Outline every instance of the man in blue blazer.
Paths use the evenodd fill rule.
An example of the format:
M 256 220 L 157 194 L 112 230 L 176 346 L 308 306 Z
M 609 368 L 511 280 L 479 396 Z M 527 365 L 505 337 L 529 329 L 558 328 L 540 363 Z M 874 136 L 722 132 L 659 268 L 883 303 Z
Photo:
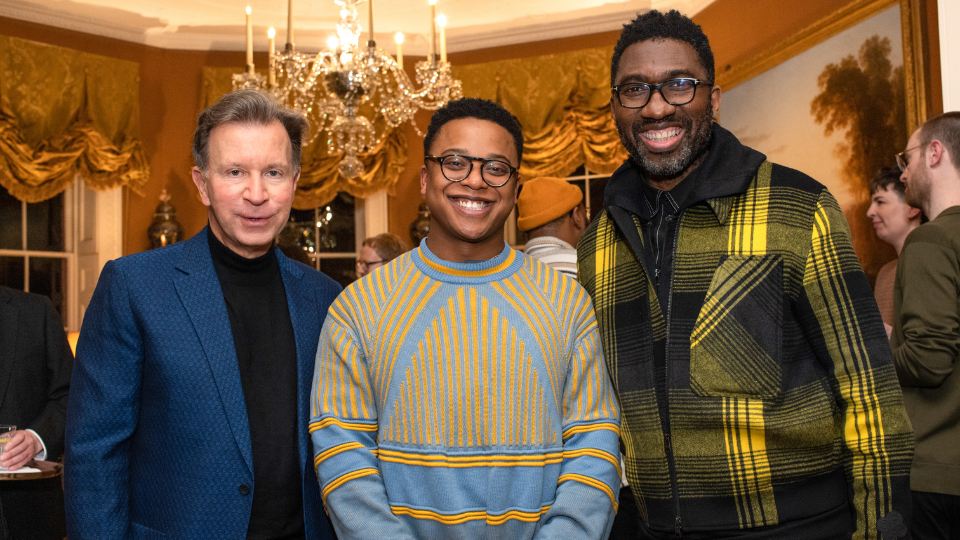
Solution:
M 195 134 L 193 179 L 208 210 L 209 226 L 185 242 L 111 261 L 105 267 L 86 313 L 79 342 L 68 409 L 64 474 L 68 537 L 72 540 L 137 538 L 218 539 L 325 539 L 334 537 L 320 499 L 307 430 L 310 389 L 318 336 L 329 305 L 341 288 L 327 276 L 285 257 L 272 242 L 287 221 L 300 171 L 300 149 L 307 122 L 301 116 L 277 106 L 268 95 L 250 89 L 230 93 L 200 114 Z

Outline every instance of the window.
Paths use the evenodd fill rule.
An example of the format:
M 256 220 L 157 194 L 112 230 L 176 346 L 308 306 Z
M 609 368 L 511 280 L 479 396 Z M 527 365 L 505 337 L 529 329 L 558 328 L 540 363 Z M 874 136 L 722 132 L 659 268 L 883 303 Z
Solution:
M 107 261 L 122 256 L 122 215 L 123 189 L 117 188 L 107 191 L 94 191 L 85 187 L 81 178 L 77 176 L 72 187 L 52 198 L 39 203 L 25 203 L 18 200 L 0 185 L 0 284 L 49 297 L 60 314 L 67 331 L 79 331 L 84 313 L 95 287 L 101 270 Z
M 0 284 L 16 289 L 42 294 L 50 298 L 65 321 L 68 316 L 68 269 L 77 263 L 70 232 L 68 203 L 72 201 L 73 189 L 39 203 L 26 203 L 18 200 L 0 185 Z
M 567 181 L 576 185 L 585 193 L 584 201 L 586 209 L 586 214 L 588 221 L 593 219 L 603 209 L 603 196 L 609 175 L 601 175 L 590 171 L 581 166 L 571 175 L 566 178 Z M 522 250 L 527 240 L 526 233 L 516 228 L 517 213 L 516 208 L 508 220 L 505 230 L 506 241 L 516 249 Z
M 355 262 L 359 246 L 363 238 L 363 229 L 362 212 L 358 211 L 356 199 L 345 192 L 340 192 L 329 204 L 309 210 L 291 210 L 290 220 L 278 236 L 278 246 L 287 256 L 316 268 L 326 274 L 345 287 L 356 279 Z

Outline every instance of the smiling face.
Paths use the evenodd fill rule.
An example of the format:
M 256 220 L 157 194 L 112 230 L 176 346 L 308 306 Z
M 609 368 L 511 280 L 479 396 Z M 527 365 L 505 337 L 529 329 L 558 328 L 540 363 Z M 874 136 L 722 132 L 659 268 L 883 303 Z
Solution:
M 503 230 L 505 221 L 516 204 L 519 176 L 515 173 L 506 184 L 496 188 L 488 186 L 481 178 L 481 163 L 475 161 L 468 177 L 459 182 L 448 181 L 443 175 L 439 164 L 429 160 L 421 168 L 421 192 L 431 213 L 431 227 L 426 241 L 431 251 L 441 259 L 453 262 L 490 259 L 500 254 L 504 246 Z M 439 130 L 431 148 L 425 149 L 428 155 L 439 156 L 455 154 L 504 161 L 515 167 L 520 166 L 513 138 L 507 130 L 493 122 L 472 118 L 462 118 L 445 123 Z
M 693 101 L 684 105 L 674 106 L 666 102 L 660 92 L 654 92 L 647 104 L 639 109 L 629 109 L 621 106 L 615 94 L 611 99 L 611 106 L 622 143 L 636 163 L 640 165 L 649 181 L 670 189 L 698 165 L 710 141 L 711 125 L 720 105 L 720 87 L 703 84 L 698 86 Z M 706 71 L 700 63 L 695 49 L 688 43 L 672 39 L 659 39 L 639 42 L 627 47 L 620 59 L 615 81 L 617 85 L 632 82 L 658 84 L 670 79 L 682 77 L 697 78 L 707 84 Z
M 208 169 L 206 174 L 194 166 L 192 175 L 204 205 L 208 207 L 208 214 L 211 231 L 224 245 L 241 256 L 252 258 L 265 254 L 288 219 L 300 171 L 294 170 L 291 161 L 291 145 L 287 133 L 278 120 L 266 125 L 229 123 L 218 126 L 211 131 L 208 149 Z
M 908 234 L 919 225 L 919 210 L 907 204 L 896 190 L 889 186 L 880 189 L 873 194 L 871 203 L 866 216 L 872 220 L 877 237 L 897 248 L 898 252 Z

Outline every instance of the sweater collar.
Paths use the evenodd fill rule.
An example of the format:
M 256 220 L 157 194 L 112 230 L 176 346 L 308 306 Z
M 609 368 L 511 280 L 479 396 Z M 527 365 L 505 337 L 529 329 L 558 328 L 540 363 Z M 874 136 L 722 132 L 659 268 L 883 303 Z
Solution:
M 412 259 L 419 270 L 430 277 L 438 281 L 460 284 L 479 284 L 502 280 L 517 272 L 523 264 L 523 256 L 504 242 L 504 248 L 500 254 L 489 260 L 458 263 L 442 260 L 430 251 L 424 238 L 418 249 L 412 251 Z

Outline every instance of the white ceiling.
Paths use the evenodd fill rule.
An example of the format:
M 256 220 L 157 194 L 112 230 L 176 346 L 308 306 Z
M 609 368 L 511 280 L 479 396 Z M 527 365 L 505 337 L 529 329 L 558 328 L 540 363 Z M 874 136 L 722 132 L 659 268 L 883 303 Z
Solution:
M 285 41 L 288 0 L 0 0 L 2 16 L 168 49 L 242 51 L 245 46 L 245 6 L 250 5 L 253 11 L 254 49 L 260 52 L 267 49 L 266 30 L 271 26 L 277 28 L 278 50 Z M 436 10 L 448 18 L 447 34 L 448 50 L 454 52 L 618 30 L 640 11 L 677 9 L 688 16 L 695 15 L 714 0 L 438 0 Z M 425 55 L 428 47 L 429 11 L 427 0 L 374 0 L 375 28 L 378 45 L 388 51 L 394 50 L 393 34 L 400 30 L 406 35 L 404 54 Z M 321 49 L 339 21 L 339 10 L 333 0 L 293 0 L 295 41 L 299 49 L 308 51 Z M 367 2 L 363 1 L 359 7 L 359 18 L 366 32 Z

